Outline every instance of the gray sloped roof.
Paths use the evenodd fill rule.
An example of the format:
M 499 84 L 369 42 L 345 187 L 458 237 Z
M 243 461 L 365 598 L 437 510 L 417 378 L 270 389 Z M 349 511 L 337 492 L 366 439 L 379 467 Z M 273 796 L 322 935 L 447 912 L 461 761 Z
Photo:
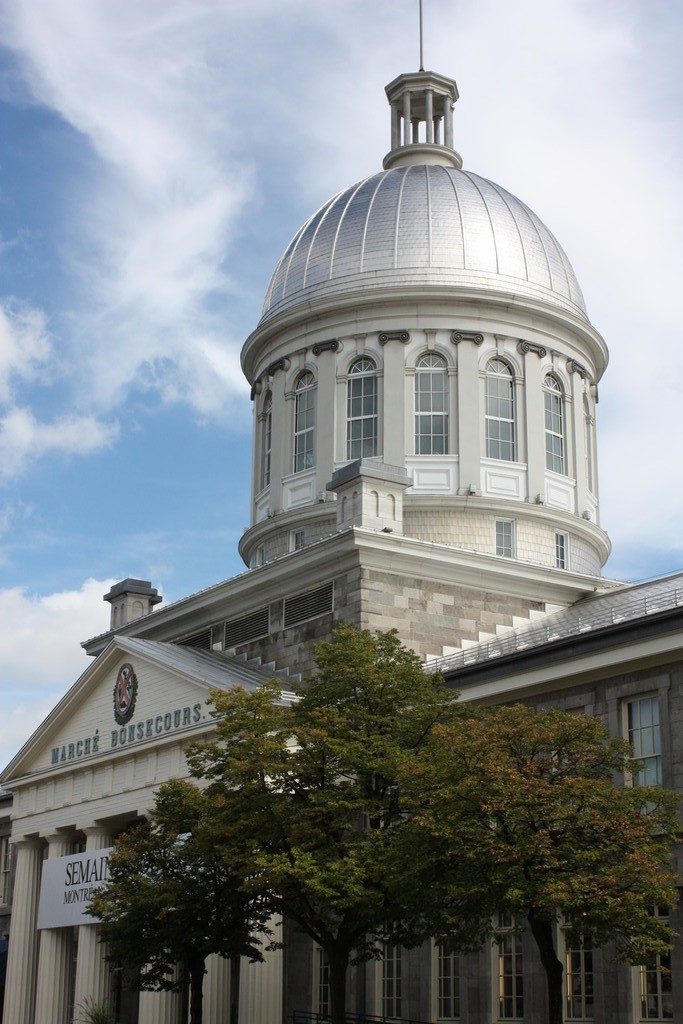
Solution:
M 154 641 L 121 636 L 116 638 L 116 645 L 129 653 L 148 658 L 174 672 L 189 676 L 197 682 L 212 688 L 227 690 L 237 685 L 249 690 L 254 690 L 267 680 L 273 678 L 274 673 L 245 662 L 238 658 L 221 652 L 201 650 L 161 641 Z
M 637 585 L 624 584 L 622 588 L 586 598 L 567 608 L 515 628 L 498 637 L 436 660 L 429 665 L 457 678 L 458 671 L 493 663 L 497 659 L 538 651 L 564 641 L 624 625 L 631 625 L 655 615 L 683 608 L 683 572 Z

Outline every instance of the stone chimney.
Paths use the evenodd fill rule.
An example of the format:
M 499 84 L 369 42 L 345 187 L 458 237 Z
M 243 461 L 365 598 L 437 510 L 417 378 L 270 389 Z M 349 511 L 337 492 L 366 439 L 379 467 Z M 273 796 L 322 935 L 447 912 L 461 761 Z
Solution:
M 156 588 L 151 587 L 151 582 L 132 578 L 128 578 L 114 585 L 108 593 L 104 595 L 103 600 L 110 602 L 111 608 L 110 630 L 113 630 L 125 624 L 148 614 L 152 611 L 154 606 L 163 600 Z

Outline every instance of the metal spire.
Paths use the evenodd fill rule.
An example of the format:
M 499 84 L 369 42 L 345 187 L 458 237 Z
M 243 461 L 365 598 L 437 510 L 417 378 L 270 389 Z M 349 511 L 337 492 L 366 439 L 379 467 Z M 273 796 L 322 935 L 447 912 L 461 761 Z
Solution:
M 419 0 L 419 70 L 420 72 L 424 71 L 423 48 L 423 0 Z

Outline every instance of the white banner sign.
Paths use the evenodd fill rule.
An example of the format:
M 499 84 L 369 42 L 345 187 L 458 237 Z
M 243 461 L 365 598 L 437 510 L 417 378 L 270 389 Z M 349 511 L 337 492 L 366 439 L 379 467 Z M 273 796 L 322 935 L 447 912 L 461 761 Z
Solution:
M 87 912 L 88 905 L 95 892 L 109 879 L 108 858 L 111 848 L 43 860 L 37 929 L 55 928 L 98 923 Z

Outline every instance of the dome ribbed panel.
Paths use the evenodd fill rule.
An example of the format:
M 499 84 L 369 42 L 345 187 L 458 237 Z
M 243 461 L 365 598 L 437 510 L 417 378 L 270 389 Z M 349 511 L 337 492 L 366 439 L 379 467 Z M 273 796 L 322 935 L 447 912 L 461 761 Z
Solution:
M 463 236 L 465 240 L 465 269 L 494 275 L 498 273 L 496 243 L 490 215 L 481 186 L 489 185 L 485 180 L 456 171 L 458 193 L 461 203 Z
M 463 235 L 458 192 L 452 176 L 448 173 L 448 169 L 436 167 L 437 174 L 430 175 L 431 184 L 432 260 L 433 267 L 448 267 L 465 269 L 465 260 Z
M 337 200 L 333 200 L 332 203 L 318 211 L 307 224 L 293 247 L 287 258 L 279 268 L 278 274 L 283 276 L 281 291 L 282 299 L 285 300 L 302 292 L 305 287 L 305 274 L 311 245 L 314 239 L 317 230 L 325 218 L 329 208 Z
M 348 203 L 342 220 L 340 224 L 335 245 L 332 267 L 332 276 L 338 278 L 350 274 L 356 275 L 363 272 L 364 242 L 367 220 L 378 182 L 376 177 L 364 180 L 354 191 L 353 200 Z
M 325 215 L 320 219 L 308 245 L 307 263 L 304 273 L 304 287 L 308 288 L 329 280 L 335 245 L 339 224 L 352 197 L 353 190 L 349 190 L 327 207 Z
M 511 277 L 519 276 L 520 268 L 524 268 L 525 275 L 528 279 L 528 268 L 524 243 L 528 227 L 528 218 L 517 202 L 514 213 L 506 199 L 506 194 L 484 179 L 478 178 L 477 184 L 488 211 L 496 252 L 497 270 L 500 275 Z M 550 277 L 546 270 L 545 277 L 546 286 L 550 285 Z
M 374 289 L 396 288 L 403 294 L 412 288 L 435 286 L 494 293 L 500 292 L 544 302 L 586 319 L 584 301 L 573 270 L 556 239 L 528 207 L 499 186 L 472 173 L 438 165 L 396 167 L 373 176 L 334 197 L 305 224 L 285 252 L 276 269 L 266 295 L 261 322 L 305 302 L 368 294 Z
M 395 266 L 396 226 L 400 219 L 398 207 L 405 171 L 399 169 L 379 174 L 368 180 L 373 183 L 373 198 L 364 236 L 363 272 L 370 273 L 381 270 L 393 270 Z
M 431 213 L 430 194 L 428 184 L 428 167 L 419 165 L 407 168 L 401 198 L 397 231 L 397 240 L 396 265 L 398 269 L 426 268 L 431 265 L 430 229 Z

